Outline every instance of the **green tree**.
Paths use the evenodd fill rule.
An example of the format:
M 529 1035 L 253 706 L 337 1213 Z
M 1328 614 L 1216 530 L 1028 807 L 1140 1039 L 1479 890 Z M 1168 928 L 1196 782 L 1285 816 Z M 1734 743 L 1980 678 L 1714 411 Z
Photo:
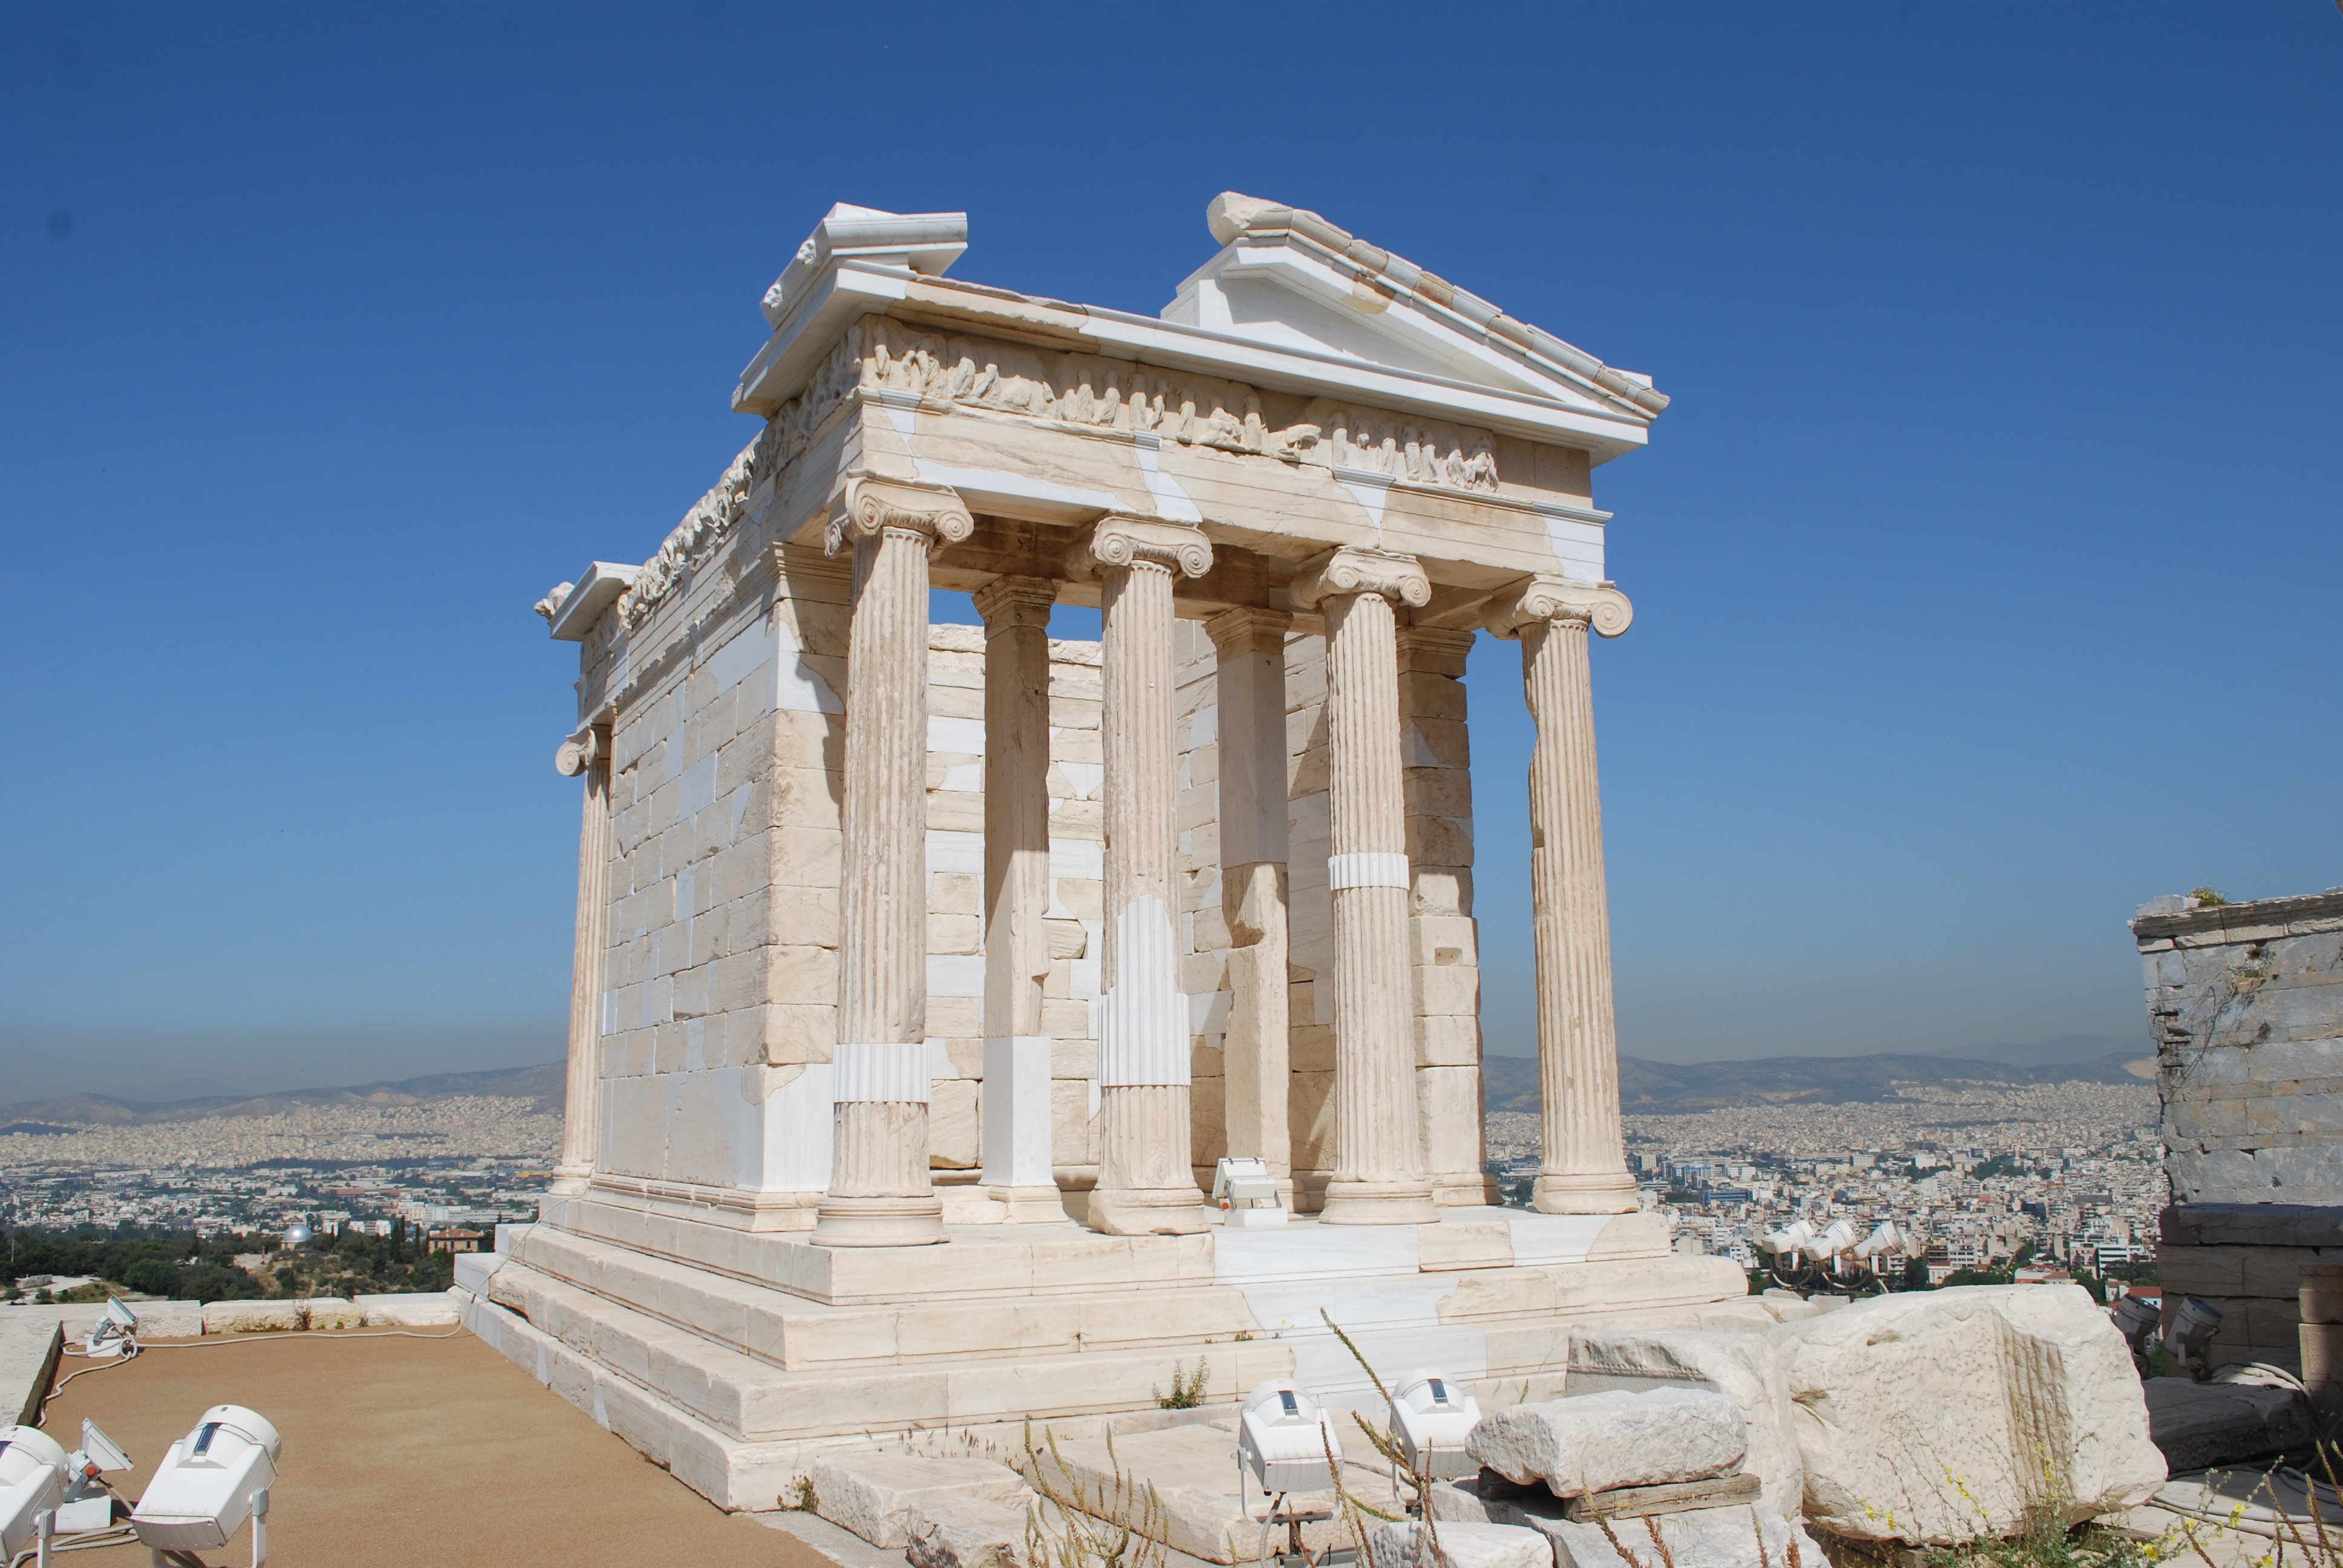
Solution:
M 135 1261 L 123 1271 L 122 1282 L 133 1291 L 168 1297 L 176 1293 L 180 1284 L 180 1270 L 167 1260 L 157 1257 L 146 1257 Z

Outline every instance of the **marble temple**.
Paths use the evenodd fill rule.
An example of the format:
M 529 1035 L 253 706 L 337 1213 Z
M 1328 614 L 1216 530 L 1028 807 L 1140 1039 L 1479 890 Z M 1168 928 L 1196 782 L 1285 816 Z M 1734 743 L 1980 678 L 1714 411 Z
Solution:
M 1590 666 L 1590 641 L 1626 632 L 1633 608 L 1607 575 L 1594 471 L 1641 447 L 1666 397 L 1581 350 L 1308 212 L 1227 193 L 1207 213 L 1216 250 L 1153 318 L 954 279 L 967 216 L 833 207 L 763 297 L 768 334 L 731 397 L 757 434 L 645 565 L 595 562 L 538 605 L 555 638 L 579 645 L 578 720 L 557 762 L 584 784 L 565 1145 L 551 1199 L 488 1282 L 481 1322 L 509 1355 L 719 1504 L 764 1509 L 820 1445 L 889 1432 L 1089 1421 L 1149 1408 L 1174 1369 L 1202 1360 L 1216 1401 L 1274 1376 L 1304 1376 L 1330 1402 L 1370 1391 L 1321 1312 L 1381 1354 L 1521 1396 L 1558 1385 L 1571 1323 L 1625 1314 L 1689 1325 L 1746 1288 L 1730 1261 L 1674 1254 L 1661 1218 L 1639 1211 L 1622 1146 Z M 1534 738 L 1528 842 L 1478 846 L 1532 868 L 1544 1153 L 1532 1209 L 1503 1208 L 1483 1169 L 1466 653 L 1479 629 L 1518 643 Z M 1208 1197 L 1222 1157 L 1261 1161 L 1279 1211 L 1222 1209 Z M 982 627 L 930 624 L 930 589 L 970 593 Z M 1101 609 L 1098 642 L 1051 638 L 1059 604 Z

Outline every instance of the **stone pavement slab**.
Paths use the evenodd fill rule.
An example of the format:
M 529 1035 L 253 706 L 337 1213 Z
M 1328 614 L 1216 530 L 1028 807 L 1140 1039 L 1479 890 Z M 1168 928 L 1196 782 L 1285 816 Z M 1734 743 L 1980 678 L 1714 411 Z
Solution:
M 48 1391 L 63 1342 L 61 1327 L 52 1317 L 11 1314 L 0 1315 L 0 1423 L 28 1424 L 35 1421 L 40 1402 Z
M 2237 1462 L 2291 1448 L 2308 1447 L 2315 1435 L 2309 1402 L 2295 1390 L 2235 1383 L 2197 1383 L 2186 1378 L 2155 1378 L 2144 1382 L 2151 1438 L 2173 1473 Z

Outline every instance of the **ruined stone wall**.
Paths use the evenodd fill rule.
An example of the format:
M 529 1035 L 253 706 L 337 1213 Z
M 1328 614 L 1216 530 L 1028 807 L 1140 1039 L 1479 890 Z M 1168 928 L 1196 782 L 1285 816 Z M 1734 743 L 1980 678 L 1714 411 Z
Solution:
M 2157 1050 L 2163 1141 L 2173 1202 L 2163 1216 L 2158 1257 L 2169 1312 L 2182 1296 L 2199 1296 L 2225 1312 L 2217 1353 L 2292 1352 L 2296 1347 L 2298 1270 L 2308 1259 L 2343 1251 L 2343 889 L 2312 896 L 2209 906 L 2175 896 L 2143 907 L 2131 925 L 2141 955 L 2150 1025 Z
M 2143 960 L 2150 1023 L 2158 1052 L 2167 1165 L 2176 1202 L 2343 1204 L 2343 890 L 2313 896 L 2191 909 L 2177 899 L 2146 906 L 2132 925 Z

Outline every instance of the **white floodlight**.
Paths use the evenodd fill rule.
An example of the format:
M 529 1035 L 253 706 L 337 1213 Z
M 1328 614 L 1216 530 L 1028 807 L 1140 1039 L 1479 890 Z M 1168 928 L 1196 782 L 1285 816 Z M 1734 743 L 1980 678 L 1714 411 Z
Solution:
M 2192 1376 L 2202 1382 L 2210 1369 L 2204 1363 L 2208 1346 L 2223 1318 L 2222 1312 L 2199 1299 L 2187 1298 L 2177 1311 L 2163 1342 L 2168 1357 L 2176 1358 L 2177 1364 L 2187 1368 Z
M 117 1356 L 136 1350 L 135 1340 L 138 1320 L 134 1311 L 117 1298 L 109 1296 L 101 1316 L 85 1337 L 85 1351 L 90 1357 L 100 1358 Z
M 1478 1463 L 1465 1455 L 1466 1440 L 1482 1415 L 1476 1399 L 1454 1385 L 1439 1369 L 1424 1368 L 1411 1373 L 1398 1383 L 1389 1410 L 1393 1432 L 1410 1466 L 1442 1480 L 1477 1473 Z
M 129 1455 L 92 1421 L 83 1419 L 80 1448 L 67 1455 L 68 1484 L 65 1502 L 68 1507 L 85 1499 L 103 1501 L 110 1510 L 112 1495 L 100 1478 L 104 1473 L 126 1471 L 134 1467 Z M 59 1529 L 68 1533 L 91 1526 L 61 1519 Z
M 248 1408 L 222 1404 L 206 1411 L 193 1432 L 175 1442 L 133 1511 L 131 1522 L 140 1541 L 156 1553 L 190 1553 L 222 1547 L 249 1517 L 253 1525 L 255 1568 L 265 1563 L 265 1516 L 282 1439 L 271 1422 Z
M 1807 1221 L 1800 1220 L 1779 1231 L 1766 1233 L 1758 1243 L 1762 1251 L 1778 1257 L 1797 1254 L 1815 1235 L 1814 1228 Z
M 1329 1489 L 1334 1484 L 1328 1468 L 1329 1455 L 1339 1463 L 1342 1450 L 1331 1417 L 1304 1389 L 1291 1380 L 1273 1380 L 1257 1386 L 1246 1398 L 1241 1419 L 1238 1456 L 1265 1494 Z
M 1211 1198 L 1227 1213 L 1226 1224 L 1241 1228 L 1282 1224 L 1289 1218 L 1279 1201 L 1278 1185 L 1262 1158 L 1223 1156 L 1218 1162 Z
M 1832 1222 L 1825 1231 L 1807 1242 L 1803 1250 L 1807 1257 L 1816 1263 L 1825 1262 L 1855 1244 L 1856 1235 L 1851 1224 L 1843 1219 Z
M 1866 1261 L 1905 1251 L 1905 1238 L 1891 1220 L 1883 1221 L 1851 1250 L 1857 1259 Z
M 2133 1353 L 2145 1358 L 2160 1322 L 2160 1304 L 2151 1302 L 2138 1296 L 2127 1294 L 2117 1303 L 2113 1319 Z
M 34 1427 L 16 1425 L 0 1429 L 0 1559 L 13 1560 L 42 1527 L 44 1520 L 63 1500 L 67 1475 L 67 1454 L 53 1439 Z

